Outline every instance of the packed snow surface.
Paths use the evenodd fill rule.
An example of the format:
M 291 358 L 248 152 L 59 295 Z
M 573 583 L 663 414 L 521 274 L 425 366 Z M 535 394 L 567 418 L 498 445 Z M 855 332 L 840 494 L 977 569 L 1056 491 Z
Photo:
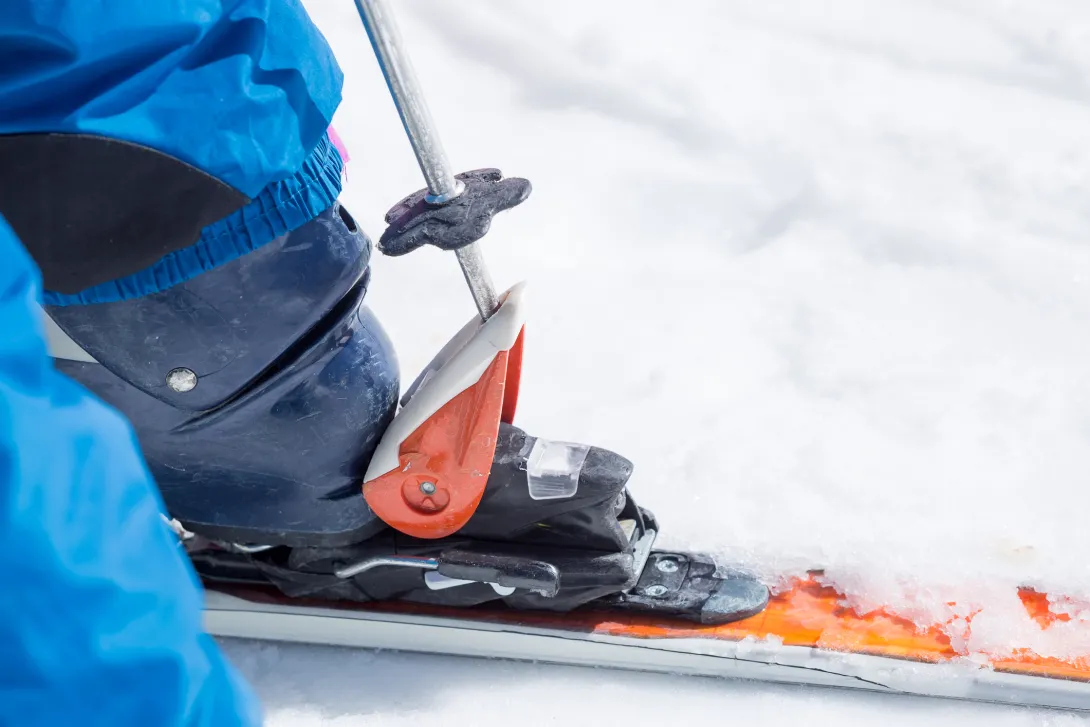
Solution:
M 458 169 L 494 166 L 534 182 L 531 200 L 498 219 L 483 248 L 499 286 L 530 280 L 531 314 L 518 423 L 535 435 L 607 446 L 637 462 L 631 490 L 664 523 L 663 544 L 709 550 L 773 576 L 819 566 L 860 610 L 885 606 L 921 624 L 945 623 L 956 638 L 974 613 L 964 652 L 1001 654 L 1017 643 L 1056 656 L 1090 651 L 1090 644 L 1071 635 L 1090 614 L 1080 606 L 1090 595 L 1090 156 L 1090 5 L 1074 0 L 778 0 L 601 1 L 399 0 L 393 4 L 449 155 Z M 684 679 L 324 649 L 230 643 L 229 650 L 264 695 L 272 725 L 724 723 L 800 724 L 1082 724 L 1070 715 Z M 375 239 L 387 208 L 423 183 L 351 2 L 310 0 L 308 8 L 333 45 L 346 73 L 345 100 L 335 122 L 352 155 L 344 202 Z M 403 259 L 377 259 L 369 300 L 397 345 L 406 380 L 475 312 L 452 255 L 426 249 Z M 1073 628 L 1042 632 L 1015 596 L 1018 584 L 1070 595 Z

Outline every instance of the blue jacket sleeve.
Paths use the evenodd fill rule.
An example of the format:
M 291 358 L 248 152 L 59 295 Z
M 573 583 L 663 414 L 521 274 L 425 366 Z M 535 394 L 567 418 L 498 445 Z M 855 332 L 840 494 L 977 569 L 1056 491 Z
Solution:
M 167 254 L 149 268 L 71 294 L 45 290 L 44 299 L 50 305 L 91 304 L 137 297 L 163 290 L 245 254 L 306 223 L 332 204 L 341 190 L 341 159 L 325 134 L 341 98 L 343 77 L 332 51 L 298 0 L 109 0 L 0 0 L 0 135 L 49 132 L 118 139 L 151 148 L 185 162 L 233 187 L 251 200 L 247 206 L 205 228 L 196 244 Z
M 161 518 L 162 505 L 126 420 L 51 367 L 40 322 L 40 286 L 38 272 L 6 223 L 0 217 L 0 569 L 5 583 L 0 589 L 0 725 L 257 725 L 260 718 L 254 697 L 201 627 L 202 596 L 196 576 Z
M 200 168 L 253 198 L 271 183 L 292 177 L 324 134 L 341 97 L 343 76 L 328 45 L 298 0 L 109 0 L 1 0 L 0 11 L 0 133 L 63 132 L 105 136 L 151 147 Z

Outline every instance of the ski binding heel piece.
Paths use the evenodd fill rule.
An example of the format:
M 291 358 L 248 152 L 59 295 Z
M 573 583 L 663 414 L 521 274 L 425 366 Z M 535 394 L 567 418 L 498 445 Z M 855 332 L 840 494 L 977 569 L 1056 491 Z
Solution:
M 499 309 L 485 323 L 475 316 L 437 355 L 404 396 L 402 406 L 381 439 L 364 477 L 363 494 L 369 506 L 380 519 L 401 533 L 424 539 L 438 539 L 455 533 L 470 520 L 482 498 L 492 466 L 500 421 L 510 423 L 514 417 L 520 377 L 524 321 L 524 283 L 509 289 Z

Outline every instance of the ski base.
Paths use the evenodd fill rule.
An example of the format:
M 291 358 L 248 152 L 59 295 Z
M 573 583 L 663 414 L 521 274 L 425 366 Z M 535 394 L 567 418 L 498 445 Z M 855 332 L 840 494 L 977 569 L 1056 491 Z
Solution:
M 402 602 L 369 603 L 328 603 L 288 599 L 270 589 L 216 583 L 207 594 L 206 628 L 215 636 L 488 658 L 792 684 L 858 689 L 877 692 L 1090 712 L 1090 660 L 1064 662 L 1030 655 L 984 663 L 956 655 L 944 639 L 932 631 L 922 633 L 892 616 L 851 614 L 838 605 L 840 594 L 809 579 L 774 597 L 762 614 L 729 624 L 708 626 L 667 618 L 611 612 L 580 611 L 569 613 L 527 612 L 493 607 L 463 609 Z

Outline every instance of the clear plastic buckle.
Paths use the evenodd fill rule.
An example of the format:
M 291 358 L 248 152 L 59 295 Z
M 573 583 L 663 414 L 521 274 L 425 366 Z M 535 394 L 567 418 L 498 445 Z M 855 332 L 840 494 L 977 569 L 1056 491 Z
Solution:
M 537 439 L 527 459 L 527 473 L 529 496 L 535 500 L 546 500 L 570 498 L 577 493 L 580 473 L 590 449 L 588 445 Z

